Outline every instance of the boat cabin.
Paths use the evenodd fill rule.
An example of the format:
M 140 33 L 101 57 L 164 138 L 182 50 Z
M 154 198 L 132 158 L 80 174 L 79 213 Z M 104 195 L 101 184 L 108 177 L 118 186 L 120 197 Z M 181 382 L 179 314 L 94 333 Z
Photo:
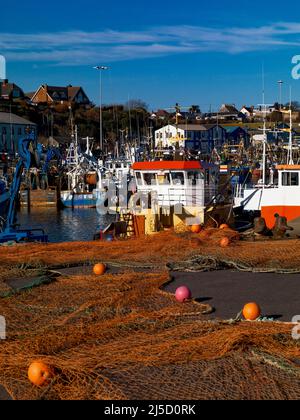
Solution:
M 300 185 L 300 165 L 279 165 L 275 168 L 278 170 L 278 187 L 299 187 Z
M 135 176 L 137 191 L 143 193 L 147 193 L 156 192 L 159 206 L 173 206 L 177 204 L 181 204 L 185 206 L 194 206 L 203 207 L 211 201 L 217 192 L 218 186 L 219 171 L 218 166 L 198 161 L 155 161 L 151 162 L 135 162 L 132 167 Z
M 131 165 L 132 164 L 130 160 L 116 159 L 118 160 L 107 160 L 105 163 L 105 167 L 107 171 L 111 173 L 119 179 L 123 176 L 129 174 Z

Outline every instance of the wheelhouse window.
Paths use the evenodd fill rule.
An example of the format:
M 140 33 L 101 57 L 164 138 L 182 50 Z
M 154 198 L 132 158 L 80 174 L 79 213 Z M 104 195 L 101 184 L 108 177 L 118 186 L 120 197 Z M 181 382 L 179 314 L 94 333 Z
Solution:
M 182 172 L 173 172 L 171 173 L 173 184 L 174 185 L 183 185 L 185 184 L 184 173 Z
M 189 184 L 192 185 L 196 185 L 199 180 L 203 179 L 203 174 L 202 176 L 201 172 L 195 171 L 190 171 L 188 172 L 188 176 Z
M 282 175 L 282 185 L 285 186 L 299 186 L 299 173 L 297 172 L 284 172 Z
M 145 173 L 143 174 L 144 182 L 145 184 L 151 186 L 151 185 L 155 185 L 157 184 L 156 179 L 156 173 Z
M 158 173 L 157 178 L 159 186 L 160 185 L 170 185 L 170 174 L 168 173 Z
M 137 185 L 141 186 L 142 184 L 142 177 L 141 172 L 136 172 L 136 175 Z

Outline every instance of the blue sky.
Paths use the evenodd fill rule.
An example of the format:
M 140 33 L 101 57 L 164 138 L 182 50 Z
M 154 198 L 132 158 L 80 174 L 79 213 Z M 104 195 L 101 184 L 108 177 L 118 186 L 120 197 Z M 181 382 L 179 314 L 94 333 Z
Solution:
M 34 0 L 7 2 L 1 6 L 0 53 L 7 57 L 7 76 L 28 91 L 34 90 L 42 83 L 57 85 L 82 85 L 95 103 L 99 101 L 99 78 L 92 65 L 110 65 L 110 70 L 104 74 L 104 103 L 125 102 L 130 98 L 140 98 L 149 104 L 150 109 L 171 107 L 177 102 L 184 106 L 199 104 L 204 111 L 211 106 L 215 111 L 223 102 L 248 105 L 261 103 L 262 77 L 262 66 L 264 63 L 266 83 L 266 102 L 271 103 L 279 99 L 277 80 L 283 80 L 283 100 L 288 101 L 290 84 L 293 90 L 293 99 L 300 100 L 300 81 L 293 80 L 291 76 L 292 65 L 291 60 L 294 55 L 300 55 L 300 23 L 300 5 L 295 1 L 278 2 L 265 0 L 257 7 L 256 3 L 242 0 L 238 2 L 208 1 L 183 2 L 178 0 L 126 1 L 89 0 L 72 2 L 53 0 L 47 4 Z

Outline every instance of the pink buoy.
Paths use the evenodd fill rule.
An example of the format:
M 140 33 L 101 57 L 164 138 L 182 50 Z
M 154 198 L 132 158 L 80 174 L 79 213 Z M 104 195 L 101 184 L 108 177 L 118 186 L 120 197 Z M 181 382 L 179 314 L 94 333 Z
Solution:
M 184 286 L 177 288 L 175 295 L 177 301 L 181 303 L 185 302 L 186 301 L 191 299 L 192 295 L 192 294 L 189 288 L 185 286 Z

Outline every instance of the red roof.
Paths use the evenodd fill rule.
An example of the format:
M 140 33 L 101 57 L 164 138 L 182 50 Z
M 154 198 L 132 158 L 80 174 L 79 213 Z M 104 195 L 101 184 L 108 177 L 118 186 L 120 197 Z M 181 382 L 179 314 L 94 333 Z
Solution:
M 148 170 L 198 170 L 202 169 L 202 165 L 201 165 L 200 161 L 154 161 L 150 162 L 137 162 L 132 165 L 132 169 L 135 170 L 147 171 Z

